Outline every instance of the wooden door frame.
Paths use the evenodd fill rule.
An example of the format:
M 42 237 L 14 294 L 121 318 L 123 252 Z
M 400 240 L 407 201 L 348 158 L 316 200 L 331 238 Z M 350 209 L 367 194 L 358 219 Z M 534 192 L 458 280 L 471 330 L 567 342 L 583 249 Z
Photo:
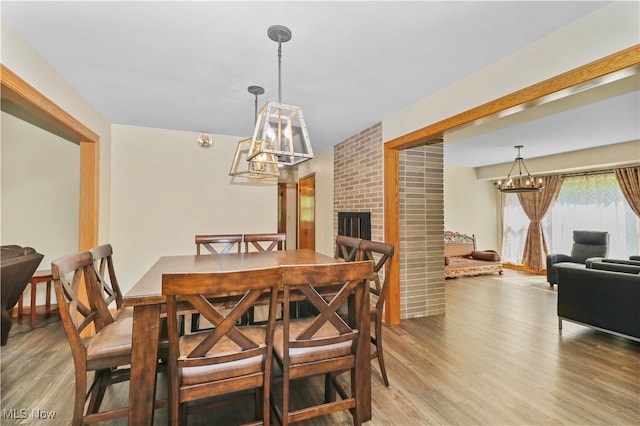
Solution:
M 582 84 L 592 88 L 594 83 L 598 85 L 605 84 L 619 75 L 629 75 L 640 71 L 640 45 L 636 45 L 512 93 L 391 140 L 384 144 L 384 225 L 385 241 L 395 245 L 397 254 L 392 257 L 390 284 L 385 307 L 385 322 L 389 324 L 400 324 L 400 255 L 399 196 L 399 155 L 402 150 L 429 144 L 429 140 L 443 137 L 445 132 L 464 125 L 472 125 L 477 122 L 504 116 L 570 95 Z
M 99 220 L 99 136 L 61 108 L 5 66 L 0 63 L 0 88 L 3 102 L 11 102 L 16 106 L 21 118 L 41 128 L 79 145 L 80 149 L 80 166 L 79 217 L 78 229 L 79 233 L 78 250 L 85 250 L 95 246 L 98 242 Z
M 316 207 L 315 184 L 315 179 L 316 173 L 312 172 L 302 177 L 298 177 L 297 188 L 296 206 L 297 210 L 296 212 L 297 218 L 297 248 L 300 248 L 300 243 L 301 239 L 300 234 L 300 215 L 301 211 L 300 202 L 300 191 L 302 186 L 300 182 L 306 179 L 313 177 L 314 181 L 314 248 L 316 245 L 315 222 L 316 220 Z

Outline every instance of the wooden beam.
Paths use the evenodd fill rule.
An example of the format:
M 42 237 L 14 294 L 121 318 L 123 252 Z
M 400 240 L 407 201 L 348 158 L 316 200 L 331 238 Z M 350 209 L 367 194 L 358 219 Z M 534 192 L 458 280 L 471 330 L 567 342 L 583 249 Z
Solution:
M 11 111 L 18 111 L 22 113 L 19 118 L 32 122 L 38 126 L 57 135 L 76 143 L 83 141 L 95 143 L 99 143 L 99 136 L 81 123 L 5 66 L 0 63 L 0 86 L 3 103 L 8 102 L 15 104 L 18 108 Z

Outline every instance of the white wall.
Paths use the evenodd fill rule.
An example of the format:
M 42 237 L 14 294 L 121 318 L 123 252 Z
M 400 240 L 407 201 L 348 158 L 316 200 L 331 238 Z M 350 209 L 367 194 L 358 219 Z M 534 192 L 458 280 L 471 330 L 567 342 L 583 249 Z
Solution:
M 212 135 L 214 142 L 211 148 L 201 148 L 196 141 L 198 133 L 120 125 L 112 125 L 112 212 L 111 237 L 120 285 L 125 293 L 161 255 L 195 254 L 194 235 L 203 234 L 277 232 L 277 187 L 275 179 L 232 178 L 228 175 L 239 137 Z

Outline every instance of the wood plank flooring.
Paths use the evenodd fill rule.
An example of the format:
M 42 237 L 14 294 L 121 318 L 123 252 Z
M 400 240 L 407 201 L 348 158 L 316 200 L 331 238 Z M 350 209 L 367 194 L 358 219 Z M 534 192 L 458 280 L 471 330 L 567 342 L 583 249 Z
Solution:
M 391 386 L 387 389 L 382 384 L 375 360 L 372 372 L 373 418 L 368 425 L 625 425 L 640 424 L 640 343 L 567 322 L 559 334 L 556 312 L 556 292 L 550 289 L 544 277 L 507 269 L 503 275 L 459 278 L 446 281 L 447 315 L 401 321 L 401 325 L 384 328 L 385 357 Z M 33 410 L 55 413 L 55 420 L 41 420 L 42 424 L 69 424 L 73 391 L 73 367 L 67 342 L 60 323 L 56 322 L 28 332 L 15 325 L 7 346 L 1 351 L 1 425 L 34 424 Z M 233 424 L 248 419 L 253 409 L 230 409 L 222 412 L 195 414 L 189 417 L 189 425 Z M 305 382 L 296 384 L 296 398 L 302 400 L 313 394 L 321 395 L 322 382 L 317 380 L 310 385 Z M 128 392 L 126 383 L 108 393 L 106 404 L 126 404 Z M 339 414 L 308 423 L 322 425 L 351 424 L 350 415 Z M 166 424 L 166 409 L 156 411 L 156 425 Z M 18 420 L 22 408 L 28 413 L 28 419 Z M 126 419 L 109 423 L 113 425 L 127 424 Z M 166 386 L 161 378 L 158 387 Z

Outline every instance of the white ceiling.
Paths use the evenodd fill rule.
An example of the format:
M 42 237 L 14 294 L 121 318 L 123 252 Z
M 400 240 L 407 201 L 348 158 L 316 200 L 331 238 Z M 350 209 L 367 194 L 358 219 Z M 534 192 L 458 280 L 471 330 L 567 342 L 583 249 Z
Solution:
M 25 2 L 1 1 L 1 16 L 112 123 L 241 136 L 251 133 L 254 117 L 254 97 L 246 91 L 249 85 L 263 86 L 267 92 L 257 101 L 278 100 L 277 45 L 267 37 L 267 27 L 277 24 L 291 28 L 293 39 L 282 46 L 282 102 L 302 106 L 315 153 L 319 153 L 376 122 L 452 84 L 532 42 L 604 6 L 607 2 L 550 1 L 530 2 L 483 1 L 341 2 L 282 1 L 278 2 L 215 1 L 177 2 L 160 1 L 130 2 Z M 560 127 L 548 117 L 466 140 L 447 145 L 446 162 L 472 166 L 509 161 L 514 158 L 513 144 L 525 144 L 524 157 L 544 155 L 563 146 L 563 150 L 578 149 L 586 143 L 613 143 L 584 138 L 573 139 L 567 123 L 574 115 L 592 137 L 622 127 L 628 139 L 635 122 L 635 140 L 638 136 L 638 91 L 567 113 Z M 526 138 L 542 135 L 536 124 L 542 124 L 549 143 L 539 143 Z M 600 107 L 614 112 L 595 122 L 591 113 Z M 496 149 L 486 156 L 475 154 L 481 144 Z M 623 125 L 621 111 L 636 118 Z

